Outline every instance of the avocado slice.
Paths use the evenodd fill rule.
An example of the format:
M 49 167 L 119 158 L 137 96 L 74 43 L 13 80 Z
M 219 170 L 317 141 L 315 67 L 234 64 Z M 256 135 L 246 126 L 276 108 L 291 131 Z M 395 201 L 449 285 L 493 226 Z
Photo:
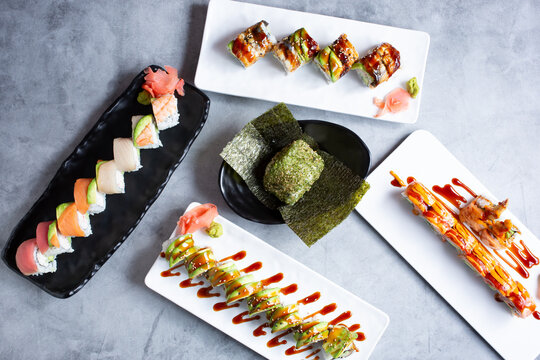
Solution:
M 58 244 L 54 244 L 52 243 L 52 239 L 55 235 L 56 236 L 58 240 L 59 235 L 58 237 L 57 222 L 55 219 L 49 226 L 48 231 L 48 244 L 51 248 L 52 246 L 56 247 L 60 247 L 56 245 Z M 66 237 L 66 238 L 71 245 L 71 237 Z M 59 242 L 58 245 L 60 245 Z
M 227 283 L 226 290 L 226 294 L 227 296 L 243 285 L 254 281 L 255 279 L 253 275 L 252 274 L 248 274 L 237 278 L 228 284 Z
M 315 58 L 315 60 L 324 72 L 330 75 L 330 72 L 328 66 L 330 53 L 332 53 L 331 47 L 327 47 L 320 51 Z
M 271 324 L 271 332 L 273 333 L 295 327 L 301 324 L 302 323 L 302 319 L 300 316 L 298 311 L 296 311 L 279 318 Z
M 218 281 L 222 276 L 228 273 L 231 273 L 235 271 L 239 274 L 235 262 L 229 261 L 224 263 L 220 264 L 209 270 L 207 274 L 206 273 L 207 278 L 211 283 L 213 287 L 216 287 L 223 284 Z
M 95 167 L 95 171 L 96 175 L 95 179 L 99 178 L 98 177 L 99 169 L 102 164 L 108 162 L 103 160 L 98 160 Z
M 234 40 L 230 41 L 227 45 L 227 47 L 230 53 L 231 52 L 232 54 L 232 51 Z
M 269 289 L 264 289 L 254 294 L 247 299 L 248 308 L 250 315 L 255 313 L 255 311 L 260 312 L 265 310 L 269 310 L 268 308 L 261 311 L 259 306 L 267 301 L 271 298 L 277 297 L 279 299 L 280 288 L 271 288 Z M 279 301 L 278 302 L 274 305 L 279 305 Z
M 297 312 L 299 308 L 298 304 L 294 303 L 295 304 L 283 305 L 277 307 L 272 311 L 267 312 L 267 318 L 269 321 L 274 322 L 281 318 L 286 316 L 294 312 Z
M 359 61 L 352 65 L 351 69 L 356 70 L 363 82 L 366 86 L 369 86 L 375 82 L 375 80 L 367 71 L 364 65 Z
M 169 266 L 172 267 L 179 263 L 179 262 L 183 260 L 188 256 L 192 254 L 200 248 L 196 246 L 192 246 L 182 251 L 178 248 L 175 248 L 171 254 L 169 260 Z
M 346 357 L 349 353 L 355 349 L 354 342 L 358 335 L 356 333 L 349 331 L 345 325 L 337 325 L 330 330 L 327 338 L 324 342 L 322 346 L 325 352 L 334 358 Z
M 61 215 L 66 208 L 72 204 L 71 202 L 66 202 L 68 203 L 63 203 L 57 206 L 56 209 L 56 218 L 59 219 Z
M 194 241 L 190 233 L 186 235 L 181 236 L 176 239 L 172 242 L 169 245 L 165 252 L 166 259 L 170 259 L 171 256 L 177 257 L 188 249 L 194 246 Z
M 133 131 L 133 138 L 134 146 L 138 148 L 138 145 L 136 141 L 146 127 L 153 122 L 153 118 L 152 115 L 146 115 L 141 118 L 137 123 Z
M 87 200 L 88 204 L 92 204 L 96 203 L 97 191 L 97 185 L 96 178 L 95 178 L 93 179 L 92 179 L 88 186 L 87 193 Z
M 232 269 L 227 271 L 217 278 L 213 284 L 214 288 L 222 285 L 226 285 L 230 282 L 242 276 L 239 270 L 235 268 Z
M 264 287 L 260 281 L 256 281 L 254 282 L 250 282 L 241 286 L 227 296 L 227 304 L 229 304 L 246 298 L 261 290 Z
M 295 340 L 297 340 L 296 347 L 297 348 L 322 340 L 327 339 L 329 331 L 328 328 L 328 322 L 323 322 L 315 321 L 307 324 L 306 323 L 306 327 L 303 326 L 300 332 L 295 333 L 294 336 Z
M 186 261 L 186 266 L 188 273 L 189 278 L 194 278 L 202 274 L 212 268 L 216 265 L 216 260 L 213 251 L 209 248 L 204 248 L 191 255 Z
M 248 305 L 249 313 L 249 315 L 252 315 L 271 310 L 281 304 L 281 299 L 279 295 L 277 295 L 265 299 L 257 304 L 254 308 Z
M 335 82 L 342 76 L 343 68 L 343 66 L 337 55 L 332 51 L 331 52 L 329 56 L 329 66 L 330 76 L 332 81 Z

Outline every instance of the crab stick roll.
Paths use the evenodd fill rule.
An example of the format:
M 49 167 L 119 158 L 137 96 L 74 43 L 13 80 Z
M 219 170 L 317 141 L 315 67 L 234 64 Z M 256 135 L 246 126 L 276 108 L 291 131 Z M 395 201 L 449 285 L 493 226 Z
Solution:
M 117 168 L 115 160 L 105 161 L 99 160 L 96 165 L 96 176 L 97 190 L 105 194 L 113 194 L 124 193 L 125 189 L 124 176 L 122 172 Z
M 151 98 L 151 104 L 153 109 L 154 117 L 159 131 L 170 128 L 178 125 L 179 121 L 179 115 L 177 105 L 177 99 L 174 94 L 166 94 L 156 98 Z
M 56 209 L 57 223 L 58 228 L 64 236 L 77 237 L 86 237 L 92 234 L 92 232 L 88 214 L 82 214 L 78 211 L 75 202 L 65 203 L 58 205 Z
M 132 135 L 134 146 L 140 149 L 149 149 L 163 146 L 159 138 L 159 131 L 155 123 L 152 115 L 141 116 L 132 116 Z
M 129 138 L 117 138 L 113 140 L 113 149 L 114 159 L 117 167 L 119 171 L 126 172 L 136 171 L 141 168 L 140 155 L 140 150 L 134 145 L 133 141 Z
M 273 47 L 276 42 L 276 38 L 270 33 L 268 22 L 262 20 L 241 33 L 234 39 L 229 42 L 227 46 L 229 52 L 239 60 L 245 68 L 246 68 L 252 65 L 259 59 L 265 56 Z
M 56 221 L 49 221 L 45 222 L 41 222 L 37 225 L 36 232 L 36 239 L 40 253 L 47 258 L 52 256 L 53 257 L 63 253 L 73 252 L 71 245 L 71 239 L 62 235 L 56 228 Z M 54 229 L 54 235 L 57 236 L 52 238 L 53 242 L 49 241 L 50 238 L 51 228 Z
M 30 275 L 40 275 L 46 273 L 55 272 L 57 269 L 57 263 L 54 257 L 44 257 L 39 250 L 37 240 L 34 238 L 25 241 L 18 246 L 15 257 L 17 266 L 22 273 L 27 276 Z

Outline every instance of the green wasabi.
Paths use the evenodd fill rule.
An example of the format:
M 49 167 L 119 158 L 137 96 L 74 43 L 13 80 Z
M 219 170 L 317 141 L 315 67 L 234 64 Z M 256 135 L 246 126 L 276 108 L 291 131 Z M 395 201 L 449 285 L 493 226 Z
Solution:
M 416 77 L 412 77 L 407 83 L 407 90 L 411 96 L 412 98 L 416 98 L 420 90 L 418 85 Z
M 138 102 L 143 105 L 150 105 L 151 103 L 151 95 L 145 89 L 138 94 L 137 99 Z
M 213 221 L 210 226 L 206 229 L 206 233 L 211 237 L 213 238 L 217 238 L 223 235 L 223 229 L 222 225 L 214 221 Z

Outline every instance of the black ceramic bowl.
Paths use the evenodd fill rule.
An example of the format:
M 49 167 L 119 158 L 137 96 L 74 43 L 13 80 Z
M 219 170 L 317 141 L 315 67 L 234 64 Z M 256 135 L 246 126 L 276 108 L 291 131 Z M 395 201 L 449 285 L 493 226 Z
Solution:
M 340 125 L 318 120 L 300 120 L 299 123 L 305 133 L 311 136 L 319 145 L 321 149 L 331 154 L 348 166 L 353 172 L 364 178 L 368 173 L 370 165 L 370 153 L 368 148 L 361 138 L 352 131 Z M 280 224 L 284 223 L 279 211 L 270 209 L 265 206 L 254 196 L 240 176 L 224 161 L 220 167 L 219 184 L 222 195 L 229 206 L 239 215 L 249 220 L 265 224 Z
M 189 84 L 185 84 L 185 96 L 179 98 L 180 125 L 160 132 L 160 137 L 163 147 L 141 151 L 141 162 L 143 166 L 139 171 L 125 174 L 126 194 L 108 195 L 106 199 L 106 211 L 90 217 L 93 234 L 87 238 L 73 238 L 74 253 L 57 256 L 58 268 L 57 272 L 36 276 L 22 276 L 16 265 L 15 256 L 18 246 L 25 240 L 35 237 L 36 226 L 39 222 L 55 219 L 55 207 L 61 203 L 73 201 L 73 185 L 77 178 L 93 178 L 95 174 L 95 162 L 100 159 L 107 160 L 113 158 L 113 139 L 117 137 L 131 137 L 131 116 L 152 113 L 151 107 L 139 104 L 136 99 L 143 83 L 145 74 L 141 71 L 129 86 L 105 112 L 81 142 L 62 164 L 45 191 L 14 229 L 2 252 L 2 257 L 7 266 L 30 282 L 52 295 L 61 298 L 67 298 L 80 290 L 127 238 L 162 191 L 170 177 L 187 153 L 191 145 L 204 126 L 209 110 L 210 100 L 203 92 Z M 159 67 L 152 65 L 154 71 Z

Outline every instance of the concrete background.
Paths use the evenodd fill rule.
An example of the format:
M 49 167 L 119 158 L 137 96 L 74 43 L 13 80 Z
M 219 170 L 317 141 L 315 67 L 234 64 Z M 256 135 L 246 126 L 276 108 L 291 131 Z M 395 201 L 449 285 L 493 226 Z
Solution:
M 234 130 L 273 105 L 267 102 L 209 93 L 212 103 L 207 125 L 161 195 L 132 235 L 80 293 L 67 300 L 55 299 L 17 276 L 0 264 L 2 295 L 0 310 L 0 358 L 37 359 L 177 358 L 190 359 L 254 359 L 257 354 L 146 288 L 143 279 L 173 223 L 190 201 L 215 202 L 224 216 L 388 313 L 391 318 L 390 326 L 373 354 L 372 359 L 415 359 L 498 358 L 496 354 L 440 296 L 356 213 L 308 251 L 286 226 L 265 226 L 244 220 L 232 212 L 223 201 L 216 182 L 221 161 L 218 154 Z M 3 0 L 0 9 L 0 102 L 2 110 L 0 140 L 0 228 L 5 232 L 0 241 L 2 247 L 12 229 L 45 188 L 63 159 L 69 154 L 112 101 L 141 69 L 150 63 L 175 65 L 186 80 L 193 82 L 207 6 L 206 1 L 147 2 L 135 1 L 88 1 L 84 2 Z M 425 31 L 432 35 L 419 120 L 415 125 L 400 125 L 292 106 L 291 110 L 298 119 L 317 119 L 334 121 L 355 130 L 369 145 L 375 166 L 414 129 L 431 130 L 496 196 L 512 198 L 512 211 L 535 233 L 540 235 L 539 144 L 540 126 L 538 93 L 540 41 L 540 4 L 536 1 L 479 1 L 439 2 L 386 0 L 376 1 L 277 1 L 270 5 Z M 354 269 L 339 260 L 356 253 Z M 206 181 L 193 176 L 193 172 L 206 172 Z

